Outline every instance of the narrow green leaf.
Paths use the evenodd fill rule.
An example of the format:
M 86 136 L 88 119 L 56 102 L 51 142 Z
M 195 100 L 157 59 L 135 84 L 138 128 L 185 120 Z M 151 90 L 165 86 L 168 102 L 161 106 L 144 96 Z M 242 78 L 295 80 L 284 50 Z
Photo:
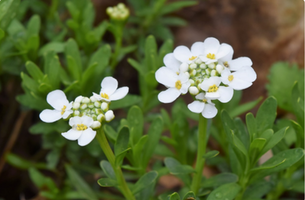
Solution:
M 68 174 L 68 176 L 71 182 L 71 184 L 73 184 L 76 189 L 80 192 L 81 196 L 87 199 L 98 200 L 98 199 L 95 193 L 91 188 L 82 178 L 70 165 L 66 164 L 65 167 L 66 170 Z
M 115 144 L 114 148 L 115 156 L 116 156 L 124 151 L 128 148 L 129 138 L 129 131 L 128 127 L 123 127 L 125 128 L 122 128 L 118 134 Z
M 248 157 L 248 151 L 238 137 L 235 136 L 233 131 L 231 131 L 232 136 L 233 140 L 233 142 L 236 148 L 240 150 L 247 159 Z
M 38 81 L 43 79 L 44 75 L 37 65 L 30 61 L 29 61 L 27 62 L 26 63 L 26 68 L 29 73 L 34 79 L 34 80 Z
M 176 192 L 174 192 L 174 193 L 168 196 L 168 200 L 181 200 L 180 197 L 180 195 Z
M 171 174 L 187 174 L 196 172 L 191 166 L 187 165 L 183 165 L 178 161 L 175 159 L 170 157 L 166 157 L 168 158 L 165 158 L 164 162 L 166 166 L 169 170 Z
M 143 115 L 141 110 L 138 106 L 134 106 L 130 108 L 127 115 L 127 118 L 130 130 L 130 141 L 132 146 L 138 142 L 143 133 L 143 126 L 144 122 Z
M 146 143 L 148 139 L 148 135 L 143 135 L 140 139 L 134 146 L 132 150 L 133 152 L 133 159 L 136 164 L 136 166 L 139 166 L 141 162 L 143 155 L 143 150 L 145 147 Z
M 262 198 L 265 195 L 270 192 L 273 186 L 272 187 L 272 183 L 265 181 L 261 181 L 254 184 L 247 188 L 246 192 L 244 193 L 243 198 L 245 200 L 250 200 Z
M 155 65 L 156 65 L 157 51 L 157 46 L 156 41 L 154 37 L 154 36 L 151 35 L 147 37 L 145 41 L 145 74 L 149 71 L 154 71 Z
M 220 173 L 222 174 L 218 174 L 208 179 L 203 179 L 201 183 L 201 187 L 206 188 L 214 188 L 224 184 L 230 183 L 234 183 L 238 181 L 238 176 L 236 174 L 230 173 Z
M 182 199 L 183 200 L 195 200 L 196 196 L 194 193 L 195 192 L 190 191 L 186 193 Z
M 26 87 L 30 90 L 34 92 L 34 93 L 38 93 L 38 82 L 34 80 L 26 74 L 22 72 L 21 73 L 22 85 Z
M 45 189 L 46 187 L 54 193 L 60 192 L 53 180 L 49 177 L 47 177 L 45 176 L 36 169 L 31 167 L 28 171 L 29 173 L 29 175 L 34 184 L 40 189 Z
M 38 55 L 42 56 L 43 55 L 47 53 L 49 51 L 54 51 L 56 53 L 62 53 L 64 50 L 64 43 L 60 42 L 51 42 L 46 44 L 42 47 L 41 47 L 38 53 Z
M 264 138 L 258 138 L 254 139 L 252 143 L 250 145 L 249 153 L 251 161 L 251 164 L 254 165 L 259 158 L 262 150 L 264 147 L 266 143 L 266 139 Z
M 27 34 L 28 38 L 34 36 L 38 36 L 39 34 L 40 27 L 41 21 L 39 15 L 33 15 L 30 19 L 27 26 Z
M 296 122 L 292 120 L 291 119 L 291 123 L 296 133 L 297 140 L 296 143 L 296 147 L 299 147 L 304 148 L 304 131 L 302 127 Z
M 139 193 L 140 191 L 144 189 L 149 185 L 153 183 L 155 180 L 156 182 L 157 176 L 158 178 L 158 173 L 155 171 L 151 171 L 145 174 L 137 181 L 132 190 L 132 193 L 135 194 Z
M 257 138 L 257 129 L 256 120 L 253 114 L 252 113 L 248 113 L 246 116 L 246 122 L 247 128 L 252 142 L 255 138 Z
M 82 78 L 80 83 L 81 87 L 84 91 L 92 84 L 92 78 L 95 74 L 96 73 L 96 69 L 98 65 L 99 64 L 95 63 L 93 64 L 86 69 L 82 74 Z
M 112 143 L 116 143 L 115 142 L 118 136 L 118 134 L 112 127 L 107 124 L 106 123 L 103 127 L 104 130 L 107 136 L 107 138 L 108 138 L 110 139 Z
M 275 98 L 274 97 L 270 97 L 266 99 L 259 108 L 256 116 L 257 128 L 259 134 L 260 134 L 265 130 L 271 128 L 272 128 L 274 121 L 276 117 L 277 102 Z
M 20 9 L 19 7 L 20 1 L 21 0 L 5 0 L 7 1 L 2 1 L 0 4 L 0 28 L 4 29 L 5 30 L 6 28 L 11 22 L 15 17 Z
M 142 65 L 135 60 L 130 58 L 127 59 L 129 60 L 127 60 L 129 64 L 137 70 L 140 75 L 144 76 L 145 72 L 143 68 L 145 66 L 140 66 Z
M 232 118 L 233 118 L 242 114 L 243 113 L 244 113 L 250 110 L 256 106 L 263 98 L 264 97 L 259 97 L 258 99 L 247 103 L 245 103 L 241 105 L 237 106 L 232 110 L 229 113 Z
M 142 165 L 145 169 L 148 164 L 148 163 L 156 148 L 162 133 L 163 127 L 163 122 L 161 118 L 159 117 L 154 120 L 149 128 L 148 133 L 148 142 L 143 150 L 143 152 Z
M 53 89 L 57 89 L 59 88 L 60 80 L 60 71 L 61 65 L 59 61 L 58 56 L 53 51 L 49 51 L 49 52 L 45 54 L 44 59 L 44 71 L 46 75 L 47 73 L 48 78 Z
M 69 12 L 74 20 L 77 20 L 75 21 L 79 20 L 81 12 L 80 14 L 80 12 L 73 2 L 74 1 L 69 1 L 66 3 L 67 9 L 68 7 Z
M 271 149 L 283 139 L 285 135 L 287 130 L 288 130 L 288 127 L 287 127 L 280 129 L 280 130 L 273 134 L 271 138 L 268 140 L 267 141 L 264 147 L 261 151 L 261 156 L 267 152 L 267 151 Z
M 5 33 L 0 27 L 0 41 L 5 37 Z
M 293 87 L 292 90 L 291 97 L 293 112 L 297 118 L 298 123 L 303 127 L 304 127 L 304 93 L 302 94 L 300 93 L 298 85 L 298 82 L 295 82 Z
M 65 55 L 68 62 L 68 68 L 70 71 L 71 75 L 74 75 L 75 79 L 78 80 L 80 79 L 80 76 L 82 72 L 82 61 L 80 55 L 80 54 L 77 43 L 76 44 L 75 40 L 70 38 L 65 44 Z
M 177 1 L 179 2 L 174 2 L 167 5 L 162 8 L 161 13 L 163 15 L 176 11 L 185 7 L 196 5 L 199 2 L 195 1 Z
M 218 200 L 222 198 L 224 199 L 233 200 L 241 189 L 241 188 L 242 187 L 235 183 L 230 183 L 223 185 L 212 191 L 208 197 L 207 200 Z
M 114 171 L 111 165 L 108 161 L 104 160 L 100 162 L 100 165 L 103 171 L 106 175 L 107 177 L 111 179 L 116 180 L 116 176 Z
M 118 184 L 116 180 L 108 178 L 101 178 L 97 181 L 98 183 L 101 187 L 116 187 Z
M 216 157 L 219 153 L 219 151 L 214 150 L 209 152 L 208 152 L 204 154 L 203 158 L 208 159 Z
M 11 153 L 7 154 L 6 155 L 6 161 L 11 165 L 18 168 L 27 170 L 31 167 L 33 167 L 39 169 L 48 169 L 46 164 L 44 163 L 38 163 L 32 162 L 28 160 L 24 159 L 20 157 L 15 154 Z
M 142 98 L 140 96 L 136 95 L 127 94 L 124 98 L 113 102 L 111 102 L 110 109 L 113 110 L 123 108 L 127 108 L 131 106 L 136 105 L 140 103 Z

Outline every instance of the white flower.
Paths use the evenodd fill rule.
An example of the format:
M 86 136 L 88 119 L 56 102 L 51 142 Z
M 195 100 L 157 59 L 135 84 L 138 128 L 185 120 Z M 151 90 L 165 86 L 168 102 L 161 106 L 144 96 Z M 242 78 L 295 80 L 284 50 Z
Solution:
M 105 77 L 101 83 L 101 90 L 99 95 L 95 93 L 93 93 L 93 96 L 98 100 L 103 100 L 108 102 L 121 99 L 125 97 L 127 94 L 129 90 L 129 88 L 125 86 L 125 87 L 118 88 L 118 82 L 115 78 L 111 77 Z
M 54 90 L 47 95 L 47 101 L 54 109 L 55 110 L 46 109 L 41 112 L 39 116 L 41 120 L 45 122 L 50 123 L 54 122 L 62 118 L 65 119 L 74 111 L 71 110 L 72 106 L 72 102 L 69 103 L 64 92 L 60 90 Z
M 96 131 L 92 130 L 90 127 L 93 123 L 94 122 L 92 118 L 87 116 L 85 116 L 79 117 L 78 116 L 70 118 L 69 123 L 69 124 L 72 128 L 69 131 L 62 133 L 62 136 L 69 140 L 78 140 L 78 144 L 81 146 L 84 146 L 90 143 L 94 138 L 96 134 Z
M 115 116 L 112 110 L 108 110 L 105 114 L 105 119 L 108 123 L 109 122 L 114 119 Z
M 252 66 L 253 63 L 252 62 L 250 58 L 246 57 L 241 57 L 234 59 L 228 62 L 228 68 L 233 71 L 236 71 L 246 66 Z
M 165 55 L 163 59 L 163 61 L 166 67 L 167 67 L 177 73 L 180 73 L 180 68 L 179 70 L 181 63 L 181 62 L 177 60 L 174 56 L 174 53 L 169 53 Z
M 218 40 L 216 38 L 210 37 L 203 42 L 204 49 L 200 56 L 200 59 L 207 64 L 214 62 L 216 62 L 220 59 L 224 57 L 232 54 L 233 56 L 233 48 L 229 45 L 224 43 L 220 44 Z
M 199 86 L 200 88 L 206 92 L 206 98 L 214 100 L 214 99 L 218 99 L 220 102 L 225 103 L 229 102 L 232 99 L 233 95 L 233 89 L 229 87 L 221 86 L 219 86 L 221 82 L 221 78 L 219 77 L 214 77 L 216 76 L 212 77 L 211 77 L 203 81 Z
M 182 94 L 186 94 L 190 85 L 190 83 L 188 77 L 185 73 L 182 73 L 178 75 L 167 67 L 161 67 L 156 71 L 155 76 L 156 80 L 160 83 L 168 87 L 168 89 L 159 93 L 158 98 L 160 102 L 166 103 L 170 103 L 174 101 L 176 99 Z
M 221 79 L 223 83 L 236 90 L 240 90 L 245 89 L 251 86 L 252 84 L 256 79 L 256 74 L 252 67 L 248 66 L 249 67 L 244 67 L 235 72 L 231 72 L 229 69 L 225 68 L 221 75 Z
M 204 50 L 204 43 L 202 42 L 196 42 L 191 46 L 191 50 L 190 50 L 185 46 L 179 46 L 175 48 L 173 53 L 175 58 L 181 62 L 190 63 L 194 61 L 195 61 L 198 56 L 203 54 Z
M 201 113 L 203 117 L 208 118 L 212 118 L 216 116 L 217 112 L 218 112 L 216 106 L 215 108 L 215 104 L 212 103 L 211 100 L 206 98 L 204 94 L 205 93 L 200 93 L 195 97 L 197 100 L 188 105 L 189 110 L 190 110 L 195 113 Z

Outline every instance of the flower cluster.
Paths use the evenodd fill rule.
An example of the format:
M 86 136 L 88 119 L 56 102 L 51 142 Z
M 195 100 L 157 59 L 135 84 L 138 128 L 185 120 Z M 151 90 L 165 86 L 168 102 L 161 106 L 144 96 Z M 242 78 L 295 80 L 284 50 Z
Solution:
M 107 77 L 102 80 L 100 94 L 93 93 L 93 94 L 90 98 L 81 96 L 78 96 L 73 102 L 69 102 L 64 92 L 60 90 L 56 90 L 51 92 L 47 95 L 47 101 L 55 110 L 45 109 L 40 114 L 40 119 L 45 122 L 50 123 L 54 122 L 62 118 L 67 120 L 69 117 L 69 125 L 72 127 L 69 131 L 62 133 L 62 136 L 69 140 L 78 140 L 78 144 L 81 146 L 84 146 L 90 143 L 94 138 L 96 134 L 95 128 L 96 129 L 100 128 L 105 121 L 108 122 L 114 119 L 114 114 L 112 110 L 109 110 L 109 105 L 111 101 L 118 100 L 123 98 L 127 95 L 129 88 L 125 87 L 118 88 L 118 84 L 117 80 L 112 77 Z
M 210 37 L 203 42 L 197 42 L 192 45 L 191 49 L 189 49 L 185 46 L 179 46 L 175 48 L 173 52 L 166 55 L 163 60 L 165 65 L 156 71 L 155 76 L 157 81 L 167 87 L 167 90 L 160 92 L 158 96 L 159 101 L 166 103 L 170 103 L 177 99 L 181 94 L 185 94 L 188 92 L 195 97 L 195 101 L 189 104 L 188 107 L 193 113 L 202 113 L 203 117 L 208 118 L 214 118 L 218 112 L 212 100 L 218 100 L 223 103 L 229 102 L 233 96 L 234 90 L 241 90 L 250 87 L 256 79 L 256 74 L 252 67 L 252 62 L 250 58 L 246 57 L 240 57 L 233 60 L 233 48 L 229 45 L 224 43 L 220 44 L 216 38 Z
M 113 7 L 108 7 L 106 11 L 108 15 L 109 15 L 111 19 L 118 20 L 124 20 L 128 18 L 130 13 L 129 12 L 128 8 L 122 3 L 119 3 L 117 6 Z

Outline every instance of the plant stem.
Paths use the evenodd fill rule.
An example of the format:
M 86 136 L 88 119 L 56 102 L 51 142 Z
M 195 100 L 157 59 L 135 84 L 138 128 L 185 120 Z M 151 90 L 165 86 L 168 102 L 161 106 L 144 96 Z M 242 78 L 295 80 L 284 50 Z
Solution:
M 124 177 L 120 166 L 118 165 L 117 167 L 115 164 L 115 156 L 108 142 L 104 132 L 102 128 L 99 128 L 97 132 L 97 138 L 99 142 L 101 147 L 107 158 L 114 170 L 119 186 L 118 186 L 126 199 L 129 200 L 135 200 L 135 198 L 132 193 L 128 187 Z
M 199 117 L 198 136 L 198 141 L 197 156 L 195 169 L 196 173 L 194 174 L 192 183 L 191 188 L 194 193 L 197 194 L 199 190 L 202 177 L 202 173 L 205 161 L 205 160 L 203 157 L 204 153 L 205 154 L 207 142 L 207 119 L 205 118 L 200 114 L 199 113 Z

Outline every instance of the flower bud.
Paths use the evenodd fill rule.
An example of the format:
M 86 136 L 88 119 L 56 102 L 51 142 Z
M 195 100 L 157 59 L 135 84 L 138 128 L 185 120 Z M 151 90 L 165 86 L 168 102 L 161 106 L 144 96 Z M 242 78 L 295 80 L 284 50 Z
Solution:
M 191 79 L 189 79 L 189 82 L 192 86 L 195 82 L 195 81 Z
M 97 129 L 101 127 L 101 123 L 98 121 L 94 121 L 90 127 L 93 129 Z
M 112 110 L 108 110 L 105 114 L 105 118 L 107 122 L 109 122 L 114 119 L 115 116 Z
M 208 67 L 203 63 L 201 64 L 200 65 L 201 70 L 202 69 L 206 69 Z
M 85 104 L 90 102 L 90 99 L 87 97 L 85 97 L 82 99 L 82 103 L 86 103 Z
M 202 62 L 200 58 L 198 57 L 195 61 L 196 64 L 201 64 Z
M 220 74 L 221 74 L 224 69 L 225 68 L 221 65 L 219 63 L 216 67 L 217 72 Z
M 87 104 L 83 104 L 79 107 L 84 110 L 85 109 L 87 108 Z
M 85 97 L 82 96 L 78 96 L 75 100 L 74 102 L 81 103 L 83 98 Z
M 96 102 L 98 100 L 93 96 L 90 97 L 91 102 Z
M 73 109 L 79 109 L 80 105 L 80 103 L 78 102 L 74 102 L 73 105 Z
M 103 121 L 102 120 L 105 116 L 103 114 L 99 114 L 97 117 L 98 122 L 99 121 Z
M 216 76 L 216 70 L 212 70 L 211 72 L 211 76 Z
M 187 71 L 189 67 L 187 63 L 183 62 L 180 66 L 179 68 L 181 73 L 182 73 Z
M 103 111 L 107 111 L 108 109 L 108 105 L 109 107 L 108 103 L 104 102 L 101 104 L 101 108 Z
M 77 110 L 74 111 L 74 116 L 79 116 L 80 114 L 81 113 Z
M 194 69 L 198 66 L 194 63 L 192 63 L 188 66 L 192 69 Z
M 94 106 L 98 108 L 101 106 L 101 103 L 97 101 L 95 103 L 94 101 Z
M 215 64 L 214 63 L 210 63 L 209 65 L 208 63 L 208 67 L 211 69 L 214 69 L 215 68 Z
M 198 88 L 194 86 L 190 86 L 192 87 L 189 87 L 189 90 L 190 94 L 195 95 L 197 95 L 199 92 Z

